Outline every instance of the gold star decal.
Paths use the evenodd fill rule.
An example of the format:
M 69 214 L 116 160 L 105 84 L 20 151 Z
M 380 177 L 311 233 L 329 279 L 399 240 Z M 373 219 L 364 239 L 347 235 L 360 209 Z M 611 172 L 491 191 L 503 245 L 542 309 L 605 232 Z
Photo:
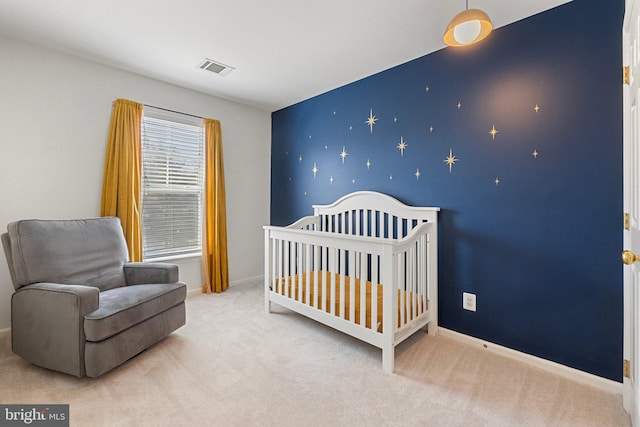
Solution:
M 532 154 L 534 158 L 538 158 L 536 157 L 540 154 L 537 152 L 538 151 L 534 149 L 533 153 Z
M 403 157 L 404 151 L 408 145 L 404 141 L 402 136 L 399 144 L 398 144 L 396 148 L 400 150 L 401 154 L 402 158 Z
M 378 119 L 372 114 L 372 109 L 370 109 L 370 115 L 366 121 L 364 122 L 369 125 L 370 129 L 370 133 L 372 134 L 372 132 L 373 126 Z
M 494 180 L 496 186 L 498 186 L 500 182 L 499 178 L 497 176 L 495 180 L 495 182 Z
M 348 155 L 348 153 L 347 153 L 345 148 L 343 145 L 343 149 L 341 153 L 340 152 L 340 156 L 342 159 L 342 163 L 344 164 L 345 159 Z
M 415 173 L 413 174 L 415 175 L 417 180 L 418 180 L 421 175 L 421 174 L 418 168 L 417 168 Z
M 540 109 L 539 105 L 537 103 L 534 108 L 535 112 L 538 113 Z
M 493 140 L 495 140 L 495 137 L 498 132 L 495 127 L 495 125 L 494 124 L 492 128 L 489 132 L 489 133 L 492 137 Z
M 316 175 L 319 170 L 317 167 L 316 163 L 314 161 L 314 166 L 312 170 L 314 176 L 314 180 L 316 177 Z
M 460 160 L 456 158 L 452 153 L 452 149 L 450 149 L 450 151 L 449 156 L 443 161 L 449 165 L 450 173 L 452 172 L 452 168 L 456 161 Z

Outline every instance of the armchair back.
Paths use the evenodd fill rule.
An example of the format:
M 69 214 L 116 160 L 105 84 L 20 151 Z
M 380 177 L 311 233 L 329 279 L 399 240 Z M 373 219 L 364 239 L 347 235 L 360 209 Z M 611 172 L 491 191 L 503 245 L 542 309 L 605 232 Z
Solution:
M 42 282 L 76 285 L 86 285 L 96 287 L 103 291 L 126 285 L 123 266 L 129 259 L 128 251 L 119 218 L 115 217 L 103 217 L 98 218 L 75 220 L 23 220 L 11 223 L 7 227 L 7 233 L 2 238 L 15 290 L 30 284 Z

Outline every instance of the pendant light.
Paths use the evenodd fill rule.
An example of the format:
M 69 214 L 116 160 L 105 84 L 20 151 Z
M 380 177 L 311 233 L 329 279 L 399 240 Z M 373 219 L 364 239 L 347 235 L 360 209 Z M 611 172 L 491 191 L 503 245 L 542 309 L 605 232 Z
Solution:
M 492 23 L 488 15 L 484 12 L 478 9 L 468 9 L 468 0 L 466 0 L 466 10 L 455 16 L 448 25 L 445 31 L 443 38 L 444 42 L 450 46 L 466 46 L 477 42 L 487 37 L 492 30 Z

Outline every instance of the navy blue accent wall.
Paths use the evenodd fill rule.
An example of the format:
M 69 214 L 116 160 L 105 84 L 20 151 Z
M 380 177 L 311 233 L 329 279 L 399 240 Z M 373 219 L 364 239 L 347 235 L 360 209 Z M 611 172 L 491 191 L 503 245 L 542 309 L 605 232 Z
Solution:
M 441 207 L 439 253 L 439 293 L 440 323 L 443 327 L 621 382 L 623 314 L 622 275 L 622 134 L 621 33 L 624 5 L 622 0 L 578 0 L 497 30 L 481 44 L 463 49 L 445 49 L 272 113 L 272 162 L 271 224 L 284 225 L 312 212 L 311 204 L 331 202 L 355 190 L 380 190 L 412 205 Z M 477 312 L 462 310 L 462 292 L 477 294 Z M 375 46 L 369 46 L 369 54 L 376 55 Z

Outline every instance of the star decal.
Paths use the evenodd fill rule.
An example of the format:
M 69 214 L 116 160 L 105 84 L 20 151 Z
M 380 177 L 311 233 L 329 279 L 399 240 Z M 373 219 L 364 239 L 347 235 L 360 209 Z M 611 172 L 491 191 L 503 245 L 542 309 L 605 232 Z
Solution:
M 333 184 L 334 179 L 333 176 L 330 176 L 330 180 L 329 178 L 330 184 Z
M 462 106 L 461 102 L 459 101 L 457 105 L 458 110 L 460 110 Z
M 497 131 L 494 124 L 492 128 L 489 132 L 489 133 L 492 137 L 493 140 L 495 140 L 495 137 L 498 132 L 498 129 Z
M 534 108 L 535 112 L 538 113 L 540 109 L 539 105 L 537 103 Z
M 373 126 L 378 119 L 373 115 L 372 110 L 371 108 L 370 111 L 370 115 L 366 121 L 365 122 L 370 128 L 370 132 L 372 135 L 372 132 Z
M 429 86 L 426 86 L 425 89 L 426 92 L 429 92 Z
M 539 154 L 535 148 L 532 154 L 534 158 L 537 158 Z
M 397 117 L 394 117 L 394 123 L 397 123 L 398 120 Z
M 498 186 L 500 182 L 499 178 L 497 176 L 495 180 L 495 182 L 494 180 L 496 186 Z
M 371 163 L 369 159 L 368 159 L 366 163 L 367 169 L 369 170 L 372 163 Z
M 396 148 L 400 150 L 401 154 L 402 158 L 404 154 L 404 151 L 408 146 L 403 139 L 403 137 L 402 136 L 399 144 L 398 144 Z
M 430 133 L 432 133 L 434 128 L 433 129 L 433 125 L 432 127 L 431 125 L 429 129 Z
M 299 162 L 302 162 L 303 158 L 301 154 L 299 157 Z
M 345 159 L 348 155 L 348 154 L 344 146 L 343 145 L 343 149 L 341 153 L 340 152 L 340 156 L 342 159 L 342 163 L 344 164 Z
M 393 180 L 393 176 L 391 174 L 389 177 L 389 180 Z
M 312 170 L 314 177 L 315 180 L 316 176 L 316 175 L 319 170 L 317 167 L 316 162 L 314 162 L 314 166 Z
M 456 161 L 460 160 L 456 158 L 452 153 L 452 149 L 450 147 L 450 151 L 449 156 L 443 161 L 449 165 L 450 173 L 452 173 L 452 168 Z
M 416 180 L 418 180 L 421 175 L 421 174 L 418 168 L 417 168 L 415 173 L 413 174 L 416 176 Z

